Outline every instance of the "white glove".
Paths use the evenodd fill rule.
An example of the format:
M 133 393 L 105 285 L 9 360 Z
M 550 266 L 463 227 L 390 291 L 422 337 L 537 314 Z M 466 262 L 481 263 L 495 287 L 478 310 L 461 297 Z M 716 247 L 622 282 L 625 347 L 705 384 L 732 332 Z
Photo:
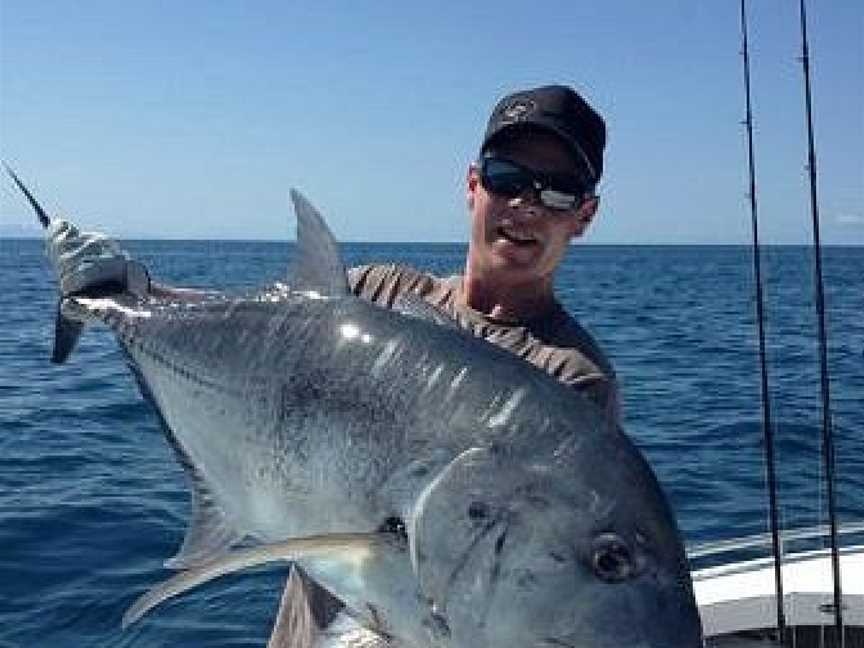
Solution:
M 116 242 L 99 233 L 81 233 L 72 223 L 56 218 L 48 227 L 47 253 L 58 274 L 60 291 L 63 296 L 98 291 L 105 293 L 129 292 L 140 297 L 148 296 L 150 288 L 149 274 L 142 263 L 132 260 L 119 246 Z

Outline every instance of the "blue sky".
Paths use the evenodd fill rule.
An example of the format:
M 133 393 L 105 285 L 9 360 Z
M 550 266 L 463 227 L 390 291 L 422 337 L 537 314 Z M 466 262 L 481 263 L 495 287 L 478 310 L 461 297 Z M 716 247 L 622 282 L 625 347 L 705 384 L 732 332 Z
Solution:
M 499 2 L 137 2 L 0 0 L 0 157 L 12 164 L 50 210 L 118 236 L 283 239 L 294 236 L 286 193 L 294 185 L 318 205 L 341 240 L 392 241 L 462 241 L 468 236 L 463 181 L 493 103 L 504 93 L 525 86 L 559 81 L 575 85 L 608 120 L 609 140 L 600 216 L 586 240 L 595 243 L 737 243 L 749 241 L 739 17 L 737 0 Z M 750 0 L 750 29 L 761 233 L 767 243 L 807 243 L 811 238 L 797 1 Z M 859 0 L 809 1 L 809 16 L 822 231 L 825 242 L 864 244 L 864 6 Z M 29 223 L 30 214 L 10 183 L 0 180 L 0 227 Z

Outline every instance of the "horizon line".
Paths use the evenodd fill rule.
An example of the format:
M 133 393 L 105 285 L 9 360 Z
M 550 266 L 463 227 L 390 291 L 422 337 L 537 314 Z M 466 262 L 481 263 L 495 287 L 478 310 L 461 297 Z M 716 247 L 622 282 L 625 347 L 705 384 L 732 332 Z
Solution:
M 179 243 L 189 242 L 200 243 L 230 243 L 297 244 L 295 239 L 238 238 L 220 238 L 137 236 L 118 236 L 117 241 L 140 242 L 156 242 Z M 602 242 L 580 241 L 570 243 L 571 247 L 743 247 L 752 248 L 751 242 L 686 242 L 661 241 L 645 242 Z M 415 245 L 468 246 L 468 241 L 374 240 L 347 239 L 337 241 L 341 244 L 364 245 Z M 0 234 L 0 241 L 42 241 L 44 237 L 37 235 L 16 235 Z M 813 247 L 812 242 L 797 243 L 779 242 L 762 242 L 759 247 Z M 822 243 L 821 248 L 851 248 L 864 247 L 864 243 Z

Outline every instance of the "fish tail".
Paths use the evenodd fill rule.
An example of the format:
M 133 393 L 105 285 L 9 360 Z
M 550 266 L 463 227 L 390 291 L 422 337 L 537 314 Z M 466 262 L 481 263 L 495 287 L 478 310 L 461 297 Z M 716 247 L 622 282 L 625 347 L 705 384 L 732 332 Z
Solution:
M 71 318 L 63 312 L 62 301 L 58 304 L 55 325 L 54 345 L 51 358 L 51 363 L 60 364 L 65 362 L 71 354 L 75 347 L 84 327 L 84 323 L 80 320 Z M 3 162 L 4 167 L 17 186 L 22 192 L 33 209 L 40 225 L 47 230 L 52 221 L 44 209 L 7 163 Z
M 55 326 L 54 344 L 51 358 L 51 362 L 55 364 L 61 364 L 65 363 L 76 346 L 79 339 L 83 331 L 84 325 L 82 321 L 68 317 L 63 314 L 62 304 L 58 304 Z
M 30 204 L 36 213 L 38 221 L 42 227 L 46 229 L 49 227 L 51 220 L 45 211 L 27 188 L 7 163 L 3 162 L 4 167 L 15 183 L 24 194 Z

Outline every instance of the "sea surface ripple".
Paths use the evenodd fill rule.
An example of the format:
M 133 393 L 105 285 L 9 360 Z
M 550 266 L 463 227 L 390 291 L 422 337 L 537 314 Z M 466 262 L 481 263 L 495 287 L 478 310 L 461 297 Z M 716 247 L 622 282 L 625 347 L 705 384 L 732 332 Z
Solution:
M 185 482 L 147 405 L 140 399 L 112 337 L 99 327 L 88 329 L 70 363 L 59 367 L 50 364 L 56 289 L 39 241 L 0 239 L 0 647 L 264 646 L 278 601 L 284 570 L 270 568 L 223 578 L 169 603 L 126 631 L 119 630 L 122 613 L 145 588 L 167 576 L 161 562 L 175 553 L 190 512 Z M 763 465 L 762 416 L 750 253 L 746 247 L 577 246 L 557 276 L 563 303 L 598 339 L 613 360 L 622 387 L 626 429 L 650 459 L 673 503 L 688 544 L 766 531 L 765 471 Z M 782 522 L 787 527 L 819 524 L 825 521 L 824 474 L 821 462 L 821 412 L 812 259 L 807 248 L 769 247 L 764 252 L 770 399 L 776 434 Z M 831 396 L 839 481 L 837 499 L 842 523 L 864 520 L 864 248 L 836 247 L 824 251 Z M 242 289 L 284 279 L 292 248 L 285 243 L 131 241 L 126 246 L 149 267 L 156 278 L 175 285 Z M 399 262 L 446 275 L 459 272 L 465 246 L 422 244 L 348 244 L 343 247 L 347 263 Z

